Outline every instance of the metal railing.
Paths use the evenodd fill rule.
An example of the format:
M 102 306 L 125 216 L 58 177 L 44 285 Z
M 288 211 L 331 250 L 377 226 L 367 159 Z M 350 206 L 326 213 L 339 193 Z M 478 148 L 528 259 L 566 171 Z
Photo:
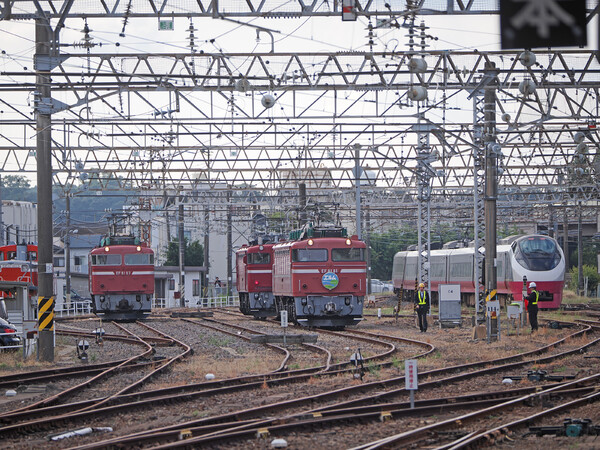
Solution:
M 20 340 L 20 342 L 14 345 L 3 345 L 3 339 L 0 339 L 0 351 L 10 349 L 20 349 L 22 346 L 21 341 L 22 343 L 22 338 L 21 333 L 0 333 L 0 337 L 8 336 L 11 337 L 18 337 Z
M 239 298 L 236 296 L 227 296 L 224 295 L 220 296 L 211 296 L 188 299 L 185 300 L 185 306 L 188 307 L 210 308 L 215 307 L 239 307 Z M 152 301 L 152 309 L 163 309 L 172 307 L 168 305 L 168 299 L 160 298 L 154 298 Z M 176 299 L 174 307 L 179 307 L 179 299 Z
M 92 305 L 91 301 L 80 301 L 76 302 L 72 301 L 71 303 L 64 303 L 55 307 L 55 316 L 60 317 L 64 317 L 93 314 L 92 309 Z
M 203 297 L 197 300 L 196 305 L 201 308 L 211 308 L 218 307 L 239 306 L 239 298 L 236 296 L 219 296 L 215 297 Z

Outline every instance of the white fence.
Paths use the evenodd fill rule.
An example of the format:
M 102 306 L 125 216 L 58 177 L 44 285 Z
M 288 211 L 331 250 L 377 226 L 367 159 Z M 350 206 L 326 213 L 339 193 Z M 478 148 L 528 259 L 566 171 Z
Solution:
M 214 296 L 212 297 L 200 297 L 199 299 L 185 300 L 185 306 L 188 307 L 211 308 L 218 307 L 239 307 L 239 300 L 238 296 Z M 167 299 L 159 298 L 155 298 L 152 302 L 152 309 L 162 309 L 168 307 Z
M 71 303 L 63 303 L 55 307 L 55 317 L 66 317 L 82 315 L 88 315 L 93 314 L 91 301 L 84 301 L 76 302 L 72 301 Z

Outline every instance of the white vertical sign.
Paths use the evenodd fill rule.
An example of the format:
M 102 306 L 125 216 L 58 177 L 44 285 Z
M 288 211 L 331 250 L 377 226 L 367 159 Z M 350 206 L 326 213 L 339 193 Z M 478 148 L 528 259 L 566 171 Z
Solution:
M 286 311 L 281 311 L 280 313 L 281 323 L 281 327 L 285 328 L 288 327 L 288 312 Z
M 405 390 L 418 390 L 418 377 L 417 364 L 417 360 L 405 360 Z

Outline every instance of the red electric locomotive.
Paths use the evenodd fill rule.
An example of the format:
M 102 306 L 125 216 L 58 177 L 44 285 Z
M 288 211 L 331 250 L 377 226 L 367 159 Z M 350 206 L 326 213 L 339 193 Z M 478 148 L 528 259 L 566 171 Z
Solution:
M 236 253 L 237 283 L 237 289 L 239 294 L 240 310 L 243 314 L 250 315 L 260 319 L 276 315 L 275 303 L 272 291 L 272 283 L 273 243 L 250 245 L 249 246 L 243 245 Z
M 37 245 L 24 243 L 22 244 L 12 244 L 0 246 L 0 281 L 14 281 L 31 283 L 36 286 L 38 281 L 37 272 Z
M 285 309 L 288 313 L 288 320 L 304 326 L 331 327 L 339 328 L 349 325 L 356 324 L 362 320 L 363 304 L 366 293 L 366 264 L 365 259 L 366 245 L 355 236 L 347 237 L 346 229 L 337 227 L 315 227 L 309 226 L 298 232 L 292 233 L 290 241 L 273 246 L 274 261 L 273 270 L 273 293 L 275 297 L 277 313 Z
M 37 262 L 37 245 L 24 243 L 22 244 L 12 244 L 0 246 L 0 281 L 17 282 L 21 282 L 30 283 L 28 296 L 33 297 L 36 295 L 38 281 Z M 13 294 L 0 291 L 0 296 L 4 297 L 8 297 Z
M 89 255 L 89 287 L 95 313 L 104 319 L 119 321 L 130 321 L 140 319 L 150 314 L 151 310 L 154 291 L 154 252 L 148 246 L 132 236 L 111 236 L 102 239 L 99 247 L 93 249 Z

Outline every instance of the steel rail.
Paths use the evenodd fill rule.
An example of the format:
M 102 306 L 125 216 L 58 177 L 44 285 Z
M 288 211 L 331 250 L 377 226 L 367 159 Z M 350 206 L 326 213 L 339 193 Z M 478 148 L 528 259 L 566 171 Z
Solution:
M 78 391 L 88 386 L 93 383 L 102 379 L 118 371 L 119 369 L 151 354 L 154 350 L 150 344 L 140 341 L 139 344 L 146 347 L 145 351 L 128 359 L 117 365 L 110 367 L 99 374 L 85 381 L 47 398 L 18 409 L 6 412 L 0 414 L 0 423 L 3 417 L 12 414 L 52 405 L 61 399 Z
M 289 432 L 295 429 L 312 427 L 341 422 L 346 423 L 352 421 L 380 421 L 386 418 L 395 418 L 425 414 L 433 412 L 442 412 L 447 409 L 460 409 L 491 405 L 495 405 L 506 400 L 499 398 L 481 398 L 481 399 L 448 403 L 443 400 L 437 404 L 433 403 L 411 409 L 409 403 L 390 404 L 384 409 L 377 405 L 372 407 L 332 410 L 325 414 L 300 414 L 262 421 L 251 424 L 245 424 L 228 429 L 217 431 L 190 439 L 181 438 L 167 444 L 150 447 L 154 449 L 175 448 L 184 447 L 188 448 L 237 439 L 250 438 L 254 437 L 259 433 L 275 434 L 279 432 Z M 579 390 L 559 391 L 564 395 L 568 393 L 574 395 L 584 392 L 588 393 L 595 388 L 583 388 Z M 516 400 L 523 397 L 512 395 L 507 398 Z M 164 439 L 164 435 L 156 437 Z M 531 391 L 536 392 L 534 387 Z M 88 448 L 98 448 L 93 446 Z
M 176 344 L 183 348 L 183 352 L 169 359 L 140 379 L 126 387 L 100 401 L 76 411 L 74 413 L 85 411 L 92 408 L 96 409 L 96 408 L 109 402 L 113 399 L 119 396 L 127 393 L 140 386 L 159 373 L 170 367 L 173 364 L 189 355 L 192 351 L 191 347 L 181 341 L 169 336 L 162 332 L 153 328 L 146 324 L 140 322 L 136 322 L 137 324 L 146 328 L 164 337 L 164 338 L 173 340 Z M 115 325 L 119 325 L 116 322 Z
M 336 397 L 341 394 L 346 395 L 359 392 L 368 388 L 384 388 L 397 385 L 403 382 L 404 376 L 381 381 L 373 382 L 358 386 L 353 386 L 310 396 L 269 405 L 257 407 L 184 423 L 138 433 L 131 435 L 138 437 L 155 432 L 189 429 L 191 427 L 255 417 L 262 413 L 271 413 L 278 410 L 301 406 Z M 538 359 L 534 359 L 494 368 L 488 368 L 478 371 L 420 384 L 422 388 L 433 388 L 445 383 L 473 377 L 483 374 L 491 373 L 508 367 L 512 368 L 541 361 Z M 322 413 L 330 409 L 352 406 L 362 403 L 376 402 L 388 397 L 406 393 L 405 389 L 401 388 L 387 392 L 368 396 L 361 399 L 348 401 L 308 411 L 307 413 Z M 553 355 L 543 361 L 550 360 L 579 352 L 597 342 L 595 341 L 575 349 L 557 355 Z M 564 343 L 565 339 L 576 336 L 590 329 L 588 327 L 554 343 L 556 346 Z M 123 437 L 102 441 L 102 445 L 110 446 L 119 442 Z M 445 369 L 437 369 L 432 371 L 422 373 L 421 376 L 428 376 L 434 373 L 442 373 Z M 555 345 L 551 344 L 538 350 L 547 351 Z M 485 361 L 477 364 L 482 365 L 491 365 L 494 361 Z M 453 366 L 448 371 L 456 371 L 461 366 Z M 521 359 L 521 354 L 508 358 L 517 359 Z M 478 363 L 464 365 L 470 368 Z M 507 358 L 500 358 L 499 361 L 504 362 Z M 527 354 L 534 353 L 535 351 L 525 353 Z
M 537 398 L 543 395 L 557 391 L 562 387 L 567 387 L 574 386 L 583 382 L 593 381 L 597 382 L 600 378 L 600 373 L 571 382 L 566 383 L 560 387 L 551 388 L 545 391 L 531 394 L 474 412 L 415 429 L 353 448 L 352 450 L 369 450 L 381 448 L 390 448 L 404 445 L 413 444 L 419 441 L 431 431 L 437 431 L 454 427 L 458 425 L 460 426 L 465 422 L 509 408 L 517 404 Z M 590 396 L 595 399 L 600 398 L 600 393 L 595 393 Z
M 535 423 L 538 419 L 552 415 L 560 411 L 566 410 L 600 400 L 600 392 L 596 391 L 582 398 L 577 399 L 521 419 L 516 420 L 479 433 L 475 433 L 467 438 L 455 443 L 455 445 L 445 447 L 452 450 L 464 448 L 478 448 L 487 443 L 492 443 L 498 436 L 503 437 L 507 431 L 517 428 L 527 423 Z
M 262 344 L 284 354 L 285 356 L 282 362 L 278 368 L 272 372 L 280 372 L 284 370 L 286 363 L 290 360 L 291 356 L 290 352 L 286 349 L 282 347 L 272 344 Z M 218 328 L 219 327 L 210 326 L 204 323 L 185 318 L 179 320 L 181 320 L 192 323 L 212 329 L 229 335 L 243 339 L 250 342 L 251 338 L 244 336 Z M 235 326 L 228 324 L 223 324 L 217 321 L 209 319 L 204 318 L 201 320 L 217 323 L 235 328 Z M 257 335 L 261 335 L 265 333 L 258 332 L 253 332 Z M 243 327 L 238 327 L 239 330 Z

